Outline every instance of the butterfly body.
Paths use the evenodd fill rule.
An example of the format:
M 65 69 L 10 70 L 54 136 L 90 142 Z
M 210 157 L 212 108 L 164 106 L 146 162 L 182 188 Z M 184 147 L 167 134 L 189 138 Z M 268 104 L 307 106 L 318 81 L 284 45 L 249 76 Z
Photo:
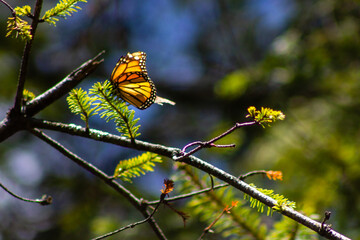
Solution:
M 152 105 L 154 102 L 162 105 L 162 103 L 168 103 L 174 105 L 175 103 L 167 99 L 156 96 L 156 89 L 154 84 L 148 75 L 145 64 L 146 64 L 146 53 L 142 52 L 136 52 L 131 54 L 129 52 L 127 55 L 120 58 L 113 71 L 110 79 L 113 86 L 117 95 L 127 102 L 140 109 L 145 109 Z

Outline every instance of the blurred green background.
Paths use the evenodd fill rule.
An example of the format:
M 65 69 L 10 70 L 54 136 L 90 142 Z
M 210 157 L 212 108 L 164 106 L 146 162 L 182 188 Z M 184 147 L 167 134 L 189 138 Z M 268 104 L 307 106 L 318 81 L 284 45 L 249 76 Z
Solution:
M 26 88 L 38 94 L 51 87 L 75 68 L 102 50 L 106 50 L 105 62 L 80 85 L 87 90 L 94 82 L 107 80 L 119 57 L 129 52 L 142 51 L 148 53 L 147 70 L 157 87 L 159 95 L 175 101 L 177 106 L 153 106 L 144 111 L 136 110 L 136 116 L 140 117 L 140 139 L 179 148 L 192 141 L 209 139 L 239 122 L 245 121 L 247 106 L 268 107 L 283 111 L 287 118 L 270 128 L 250 127 L 236 132 L 224 139 L 222 143 L 237 143 L 236 149 L 207 149 L 195 155 L 235 175 L 258 169 L 282 170 L 285 181 L 271 183 L 264 179 L 257 179 L 255 183 L 258 187 L 271 188 L 296 202 L 299 210 L 307 214 L 318 213 L 321 217 L 326 209 L 332 212 L 330 223 L 336 230 L 353 239 L 360 239 L 360 14 L 360 4 L 356 1 L 325 0 L 321 1 L 298 0 L 214 1 L 121 0 L 117 1 L 104 0 L 78 4 L 84 9 L 53 27 L 44 23 L 39 25 L 33 46 Z M 0 145 L 0 181 L 14 192 L 26 197 L 38 198 L 45 193 L 54 197 L 53 205 L 44 207 L 18 201 L 4 191 L 0 191 L 0 239 L 87 239 L 143 218 L 121 196 L 51 148 L 26 132 L 15 135 Z M 5 38 L 7 18 L 12 14 L 2 3 L 0 9 L 0 113 L 2 119 L 13 103 L 24 43 L 19 40 Z M 135 151 L 53 132 L 48 132 L 51 136 L 82 157 L 111 175 L 118 161 L 137 155 Z M 151 200 L 158 198 L 164 177 L 171 177 L 175 170 L 170 159 L 164 159 L 164 163 L 158 166 L 155 172 L 135 180 L 134 185 L 124 184 L 139 197 Z M 169 239 L 197 238 L 205 225 L 200 225 L 197 219 L 190 219 L 185 229 L 180 218 L 165 208 L 160 210 L 158 221 Z M 84 124 L 70 114 L 64 97 L 35 117 L 68 123 Z M 153 235 L 146 224 L 121 233 L 112 239 L 147 239 Z M 95 117 L 90 123 L 90 127 L 116 133 L 114 125 Z M 56 1 L 44 1 L 43 12 L 56 5 Z M 18 4 L 28 4 L 33 7 L 34 1 L 21 2 L 8 1 L 14 8 Z M 263 217 L 269 226 L 277 218 Z

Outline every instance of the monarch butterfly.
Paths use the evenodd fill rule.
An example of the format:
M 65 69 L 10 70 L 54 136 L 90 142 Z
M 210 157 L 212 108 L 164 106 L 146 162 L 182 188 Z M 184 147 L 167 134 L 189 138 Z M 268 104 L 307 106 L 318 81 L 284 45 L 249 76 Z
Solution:
M 156 89 L 154 84 L 148 75 L 145 64 L 146 62 L 146 53 L 142 52 L 135 52 L 131 54 L 129 52 L 126 56 L 122 56 L 117 63 L 111 75 L 110 81 L 113 85 L 116 94 L 124 100 L 137 108 L 142 110 L 147 108 L 153 104 L 154 102 L 161 105 L 164 103 L 167 103 L 173 105 L 176 103 L 167 99 L 156 96 Z

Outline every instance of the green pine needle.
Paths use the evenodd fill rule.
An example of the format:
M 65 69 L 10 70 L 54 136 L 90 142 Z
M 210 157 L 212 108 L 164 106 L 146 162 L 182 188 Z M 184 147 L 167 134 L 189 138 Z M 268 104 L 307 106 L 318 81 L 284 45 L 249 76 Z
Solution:
M 275 194 L 273 190 L 258 188 L 253 184 L 248 184 L 251 186 L 257 189 L 257 190 L 270 197 L 277 201 L 277 205 L 273 207 L 272 208 L 268 207 L 267 214 L 268 216 L 273 214 L 273 210 L 278 211 L 282 211 L 283 207 L 289 207 L 293 209 L 296 208 L 296 203 L 292 201 L 290 201 L 282 195 L 276 194 Z M 258 212 L 264 213 L 265 204 L 254 198 L 246 194 L 245 193 L 244 198 L 245 199 L 250 201 L 250 207 L 255 208 L 257 208 Z
M 67 96 L 67 101 L 70 109 L 73 114 L 80 115 L 80 116 L 83 121 L 85 121 L 86 126 L 87 130 L 89 128 L 88 123 L 89 118 L 97 114 L 96 109 L 95 107 L 92 107 L 93 101 L 94 103 L 94 98 L 91 97 L 87 94 L 88 93 L 80 88 L 78 89 L 74 89 L 70 92 L 68 98 Z
M 115 170 L 114 174 L 114 178 L 119 178 L 124 181 L 132 182 L 131 178 L 137 177 L 141 175 L 145 175 L 146 173 L 154 170 L 153 167 L 154 167 L 156 162 L 162 162 L 162 159 L 156 154 L 148 152 L 134 158 L 129 159 L 120 161 Z
M 66 19 L 66 17 L 70 16 L 74 13 L 81 9 L 80 7 L 76 5 L 79 2 L 88 2 L 85 0 L 60 0 L 60 2 L 53 8 L 47 11 L 42 18 L 42 20 L 49 23 L 50 24 L 56 25 L 56 22 L 59 21 L 59 17 Z
M 103 84 L 99 83 L 95 83 L 93 87 L 89 90 L 89 94 L 97 101 L 93 104 L 96 106 L 96 111 L 99 112 L 101 118 L 105 119 L 107 122 L 111 120 L 115 122 L 118 131 L 123 135 L 132 139 L 140 135 L 138 132 L 140 125 L 136 125 L 139 119 L 134 119 L 135 110 L 129 110 L 125 102 L 118 99 L 116 97 L 113 93 L 112 85 L 109 81 L 105 81 Z

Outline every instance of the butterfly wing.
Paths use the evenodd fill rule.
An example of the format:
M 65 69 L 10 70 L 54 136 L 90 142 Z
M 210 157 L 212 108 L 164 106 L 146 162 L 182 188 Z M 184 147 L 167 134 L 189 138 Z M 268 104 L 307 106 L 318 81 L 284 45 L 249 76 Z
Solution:
M 145 67 L 146 59 L 146 53 L 142 52 L 136 52 L 131 54 L 129 53 L 128 52 L 126 56 L 122 56 L 117 63 L 111 75 L 111 79 L 116 79 L 120 77 L 122 75 L 126 73 L 133 72 L 141 72 L 147 74 L 146 65 Z
M 145 74 L 141 72 L 129 72 L 131 73 L 126 73 L 122 75 L 117 79 L 113 83 L 117 95 L 123 99 L 127 102 L 140 109 L 145 109 L 155 102 L 156 96 L 156 90 L 154 85 L 150 78 Z
M 138 51 L 140 52 L 129 53 L 125 56 L 121 57 L 115 67 L 111 75 L 111 81 L 114 87 L 116 94 L 120 97 L 127 102 L 140 109 L 146 109 L 155 102 L 161 105 L 164 103 L 167 103 L 172 105 L 176 104 L 174 102 L 167 99 L 156 96 L 156 90 L 155 86 L 150 78 L 147 74 L 146 65 L 146 53 Z
M 140 109 L 145 109 L 149 107 L 155 101 L 156 97 L 156 91 L 155 86 L 147 74 L 146 65 L 146 54 L 143 52 L 135 52 L 131 54 L 129 52 L 126 56 L 122 56 L 119 60 L 114 69 L 111 75 L 111 81 L 118 96 L 125 100 L 127 102 L 131 104 Z

